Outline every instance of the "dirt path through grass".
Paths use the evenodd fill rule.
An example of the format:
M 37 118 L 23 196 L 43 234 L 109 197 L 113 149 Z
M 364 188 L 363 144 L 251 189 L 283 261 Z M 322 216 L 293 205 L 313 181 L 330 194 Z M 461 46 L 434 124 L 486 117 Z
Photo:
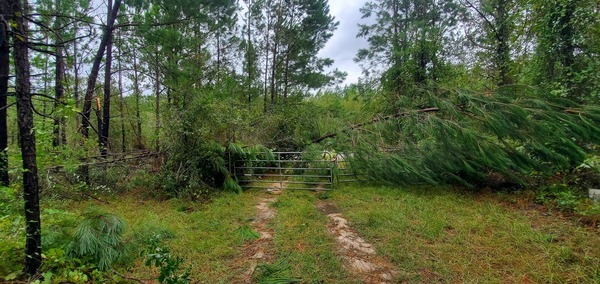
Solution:
M 286 184 L 285 183 L 281 184 L 277 182 L 269 185 L 269 189 L 267 191 L 271 195 L 266 195 L 259 198 L 256 207 L 257 212 L 256 217 L 251 224 L 252 230 L 258 233 L 259 237 L 255 240 L 245 246 L 243 250 L 243 258 L 239 261 L 244 262 L 250 259 L 250 267 L 241 277 L 241 279 L 236 280 L 236 283 L 252 283 L 254 272 L 256 271 L 258 264 L 262 262 L 267 263 L 272 263 L 275 259 L 273 242 L 274 233 L 273 229 L 269 227 L 269 222 L 277 216 L 277 210 L 269 205 L 277 201 L 277 195 L 281 194 L 280 186 L 285 188 Z
M 395 273 L 392 269 L 392 264 L 387 260 L 377 255 L 373 245 L 361 238 L 355 230 L 348 225 L 348 220 L 341 214 L 339 210 L 333 203 L 319 200 L 316 205 L 320 212 L 328 216 L 329 221 L 327 227 L 330 233 L 334 235 L 337 245 L 340 254 L 350 272 L 366 283 L 392 283 Z

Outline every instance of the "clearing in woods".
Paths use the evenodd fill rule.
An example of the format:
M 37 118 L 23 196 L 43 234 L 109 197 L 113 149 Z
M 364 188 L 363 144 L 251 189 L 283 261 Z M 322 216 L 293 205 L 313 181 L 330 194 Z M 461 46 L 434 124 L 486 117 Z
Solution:
M 129 238 L 159 229 L 171 237 L 164 241 L 173 253 L 185 258 L 184 266 L 191 266 L 193 282 L 216 283 L 432 283 L 440 282 L 549 283 L 600 283 L 600 235 L 597 228 L 585 227 L 547 212 L 512 208 L 500 202 L 494 194 L 467 194 L 440 187 L 399 188 L 359 185 L 341 186 L 330 192 L 312 192 L 288 189 L 276 195 L 256 188 L 240 194 L 220 194 L 206 204 L 176 200 L 158 201 L 151 198 L 142 200 L 135 194 L 116 197 L 107 204 L 94 201 L 61 204 L 65 210 L 76 211 L 95 206 L 123 217 L 127 222 Z M 151 282 L 158 272 L 145 267 L 141 258 L 127 270 L 120 273 Z M 54 226 L 47 221 L 44 226 Z

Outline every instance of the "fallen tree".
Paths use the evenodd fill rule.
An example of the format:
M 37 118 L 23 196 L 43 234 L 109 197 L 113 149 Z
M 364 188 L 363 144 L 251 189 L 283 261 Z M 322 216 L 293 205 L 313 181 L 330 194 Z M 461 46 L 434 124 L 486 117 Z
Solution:
M 330 133 L 312 141 L 317 143 L 329 138 L 335 138 L 337 142 L 350 148 L 344 150 L 356 153 L 352 164 L 356 171 L 369 178 L 394 183 L 457 183 L 472 186 L 482 183 L 492 176 L 501 176 L 503 180 L 521 182 L 523 176 L 533 173 L 553 173 L 559 170 L 571 169 L 582 163 L 586 156 L 600 140 L 600 107 L 592 105 L 580 105 L 562 98 L 541 98 L 522 89 L 514 88 L 510 93 L 505 89 L 492 94 L 485 94 L 461 90 L 440 90 L 436 92 L 424 92 L 422 96 L 407 98 L 398 105 L 404 105 L 403 110 L 395 114 L 375 118 L 370 121 L 353 125 L 341 132 L 346 135 Z

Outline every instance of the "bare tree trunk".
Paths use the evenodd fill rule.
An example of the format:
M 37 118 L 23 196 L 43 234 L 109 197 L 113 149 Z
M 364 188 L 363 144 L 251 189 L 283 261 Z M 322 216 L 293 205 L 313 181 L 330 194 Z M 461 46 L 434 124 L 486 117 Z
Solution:
M 287 52 L 286 57 L 285 67 L 284 76 L 284 91 L 283 98 L 285 104 L 287 101 L 288 94 L 289 78 L 289 74 L 290 56 L 290 52 Z
M 126 139 L 125 126 L 124 103 L 123 91 L 122 68 L 122 48 L 123 50 L 122 44 L 121 29 L 118 32 L 118 44 L 119 56 L 118 65 L 119 71 L 118 84 L 120 100 L 119 109 L 121 116 L 121 144 L 122 152 L 126 152 Z
M 63 82 L 64 78 L 65 67 L 63 55 L 63 49 L 61 39 L 57 37 L 57 42 L 55 60 L 55 66 L 56 70 L 55 79 L 55 96 L 54 109 L 56 110 L 60 105 L 63 102 L 64 90 Z M 60 145 L 62 141 L 61 136 L 61 123 L 63 119 L 61 119 L 62 115 L 59 116 L 61 117 L 55 116 L 54 120 L 53 139 L 53 146 L 56 147 Z M 59 7 L 60 3 L 60 0 L 55 0 L 55 7 L 56 11 L 60 11 Z M 57 17 L 56 22 L 56 27 L 60 27 L 60 19 L 61 18 Z
M 48 76 L 49 72 L 44 72 L 43 75 L 43 82 L 44 86 L 43 89 L 43 93 L 48 96 L 48 84 L 49 80 Z M 43 55 L 45 56 L 44 64 L 44 68 L 45 70 L 49 70 L 49 58 L 47 55 Z M 45 114 L 47 113 L 47 101 L 45 100 L 41 103 L 43 104 L 43 108 L 42 113 Z M 41 128 L 44 133 L 46 129 L 46 119 L 42 119 L 42 124 Z M 49 37 L 47 33 L 44 33 L 45 40 L 45 44 L 49 46 Z
M 14 59 L 16 74 L 17 113 L 18 117 L 19 135 L 23 165 L 23 176 L 24 204 L 26 224 L 25 265 L 24 270 L 27 274 L 32 275 L 37 274 L 42 264 L 41 249 L 41 229 L 39 199 L 38 172 L 36 158 L 36 140 L 34 128 L 32 104 L 31 98 L 30 69 L 29 63 L 27 25 L 22 15 L 27 14 L 24 8 L 27 4 L 21 5 L 21 1 L 17 0 L 9 0 L 7 1 L 12 10 L 12 22 L 14 25 L 13 35 L 14 51 Z
M 7 95 L 9 74 L 10 62 L 10 53 L 8 33 L 8 22 L 4 19 L 3 14 L 8 15 L 7 7 L 4 7 L 4 4 L 0 4 L 0 30 L 0 186 L 8 186 L 10 182 L 8 172 L 8 155 L 7 151 L 8 143 L 7 114 Z
M 104 31 L 98 50 L 95 56 L 88 80 L 84 101 L 81 132 L 86 140 L 89 136 L 90 116 L 93 97 L 100 66 L 105 50 L 113 30 L 114 24 L 121 2 L 121 0 L 116 0 L 111 12 L 108 16 L 107 24 Z
M 111 88 L 112 57 L 113 37 L 112 33 L 110 33 L 107 44 L 106 51 L 105 71 L 104 90 L 104 103 L 102 119 L 102 125 L 99 136 L 100 144 L 99 143 L 101 157 L 107 157 L 108 153 L 108 141 L 110 122 L 110 110 Z M 108 4 L 109 10 L 108 14 L 111 14 L 112 0 L 108 0 Z
M 140 98 L 141 96 L 139 88 L 138 66 L 137 61 L 137 55 L 134 51 L 133 56 L 134 64 L 133 69 L 134 67 L 134 90 L 136 113 L 136 122 L 137 126 L 136 139 L 137 139 L 135 147 L 139 149 L 143 148 L 142 137 L 142 126 L 140 112 Z
M 576 47 L 575 38 L 576 33 L 574 29 L 573 19 L 577 12 L 576 1 L 568 1 L 564 7 L 564 11 L 562 15 L 558 20 L 560 29 L 559 34 L 560 42 L 559 46 L 560 54 L 560 64 L 566 68 L 565 81 L 567 89 L 567 97 L 576 101 L 581 101 L 581 94 L 575 92 L 574 88 L 575 86 L 575 72 L 573 72 L 573 66 L 575 62 L 575 51 Z
M 64 79 L 64 62 L 62 48 L 59 43 L 56 48 L 56 58 L 55 73 L 55 97 L 54 108 L 57 109 L 63 101 L 64 91 L 63 81 Z M 54 127 L 53 131 L 54 135 L 53 140 L 53 146 L 56 147 L 60 145 L 62 141 L 61 136 L 61 125 L 62 119 L 57 116 L 54 119 Z
M 288 42 L 287 47 L 287 48 L 285 52 L 285 58 L 284 77 L 283 82 L 284 86 L 283 97 L 283 103 L 285 104 L 287 101 L 288 94 L 289 88 L 289 73 L 290 61 L 290 57 L 292 50 L 292 48 L 296 48 L 294 44 L 289 44 Z M 295 24 L 295 13 L 292 13 L 291 18 L 289 25 L 292 26 Z M 295 10 L 295 3 L 292 3 L 292 7 L 289 9 L 293 11 Z
M 108 16 L 107 23 L 97 52 L 95 56 L 89 78 L 88 78 L 82 113 L 81 132 L 85 140 L 89 137 L 90 117 L 92 106 L 92 102 L 95 90 L 96 83 L 99 72 L 100 65 L 111 34 L 112 34 L 114 23 L 122 0 L 116 0 L 114 6 L 111 10 L 111 12 Z M 85 182 L 89 184 L 89 168 L 86 164 L 80 167 L 79 171 Z M 98 133 L 100 133 L 100 129 L 98 129 Z
M 160 129 L 161 125 L 160 114 L 160 81 L 159 79 L 160 77 L 158 61 L 158 57 L 157 57 L 155 69 L 155 103 L 156 107 L 155 112 L 156 120 L 155 137 L 156 135 L 155 146 L 155 151 L 159 152 L 160 148 Z
M 251 30 L 252 5 L 252 0 L 249 0 L 248 4 L 247 21 L 247 33 L 246 56 L 246 62 L 247 66 L 248 78 L 246 86 L 246 90 L 248 94 L 247 100 L 248 104 L 248 109 L 251 110 L 252 94 L 252 84 L 254 81 L 254 76 L 253 72 L 254 70 L 252 64 L 252 60 L 250 60 L 251 56 L 251 49 L 252 45 Z
M 276 85 L 276 81 L 278 53 L 279 43 L 280 39 L 281 15 L 281 1 L 279 1 L 277 9 L 277 19 L 274 28 L 274 41 L 271 71 L 271 94 L 271 100 L 270 105 L 272 110 L 274 106 L 276 101 L 276 96 L 277 96 L 276 92 L 277 90 Z
M 510 34 L 507 11 L 508 0 L 499 0 L 497 4 L 497 9 L 495 17 L 497 32 L 496 36 L 495 57 L 496 64 L 499 72 L 499 85 L 501 86 L 510 84 L 512 81 L 510 78 L 510 51 L 509 46 Z
M 269 15 L 267 21 L 267 26 L 265 34 L 265 40 L 266 44 L 265 53 L 265 59 L 264 80 L 264 99 L 263 112 L 266 113 L 267 111 L 268 84 L 269 62 L 269 57 L 270 47 L 269 36 L 271 25 L 271 18 Z M 270 2 L 270 0 L 268 4 L 272 3 Z
M 271 75 L 270 82 L 271 80 L 270 87 L 270 106 L 271 110 L 272 110 L 275 103 L 276 89 L 276 78 L 275 80 L 276 72 L 276 68 L 277 52 L 278 46 L 277 39 L 274 44 L 271 68 Z
M 74 88 L 74 95 L 75 105 L 78 110 L 79 107 L 80 101 L 79 94 L 79 68 L 78 63 L 79 65 L 78 56 L 78 51 L 77 40 L 73 40 L 73 54 Z M 75 38 L 77 35 L 78 29 L 77 22 L 78 21 L 74 21 L 74 26 Z M 76 119 L 76 129 L 79 129 L 80 123 L 79 117 L 78 116 L 74 119 Z
M 221 80 L 221 56 L 221 32 L 219 28 L 217 28 L 217 84 L 220 84 Z M 217 25 L 218 27 L 218 22 Z

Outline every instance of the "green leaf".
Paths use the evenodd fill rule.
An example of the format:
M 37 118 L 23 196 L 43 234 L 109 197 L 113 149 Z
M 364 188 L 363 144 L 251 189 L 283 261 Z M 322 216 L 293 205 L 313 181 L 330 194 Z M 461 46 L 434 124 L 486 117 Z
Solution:
M 52 284 L 52 278 L 54 275 L 51 271 L 47 271 L 49 272 L 46 272 L 42 274 L 44 281 L 43 283 L 46 284 Z
M 5 279 L 7 281 L 15 280 L 21 273 L 20 271 L 15 271 L 17 272 L 13 272 L 6 276 Z

